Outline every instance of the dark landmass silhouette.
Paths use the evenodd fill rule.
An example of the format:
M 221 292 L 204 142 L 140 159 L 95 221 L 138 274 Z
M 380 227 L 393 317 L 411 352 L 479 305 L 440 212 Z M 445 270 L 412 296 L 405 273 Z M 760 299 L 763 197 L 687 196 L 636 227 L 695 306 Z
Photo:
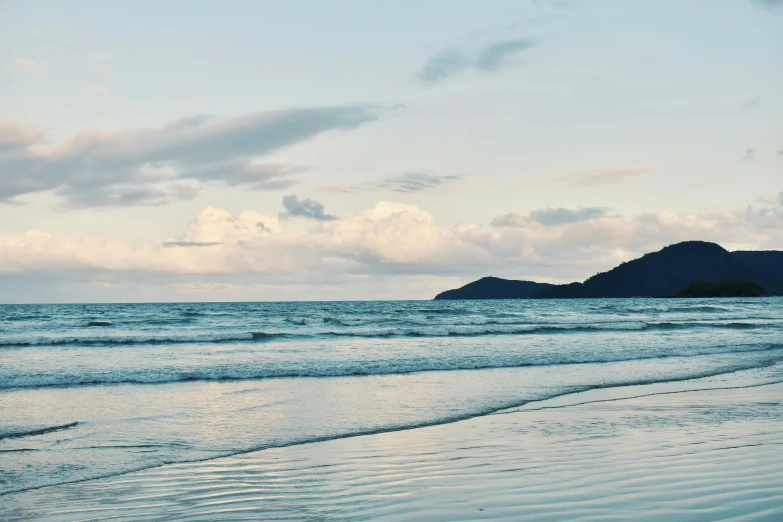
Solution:
M 486 277 L 457 289 L 443 292 L 436 296 L 435 300 L 469 299 L 573 298 L 636 297 L 673 297 L 690 285 L 699 281 L 719 282 L 734 281 L 753 283 L 763 288 L 766 295 L 783 295 L 783 251 L 744 251 L 730 252 L 715 243 L 699 241 L 688 241 L 665 247 L 659 251 L 647 254 L 637 259 L 623 263 L 609 271 L 597 274 L 583 282 L 560 285 Z
M 555 286 L 551 284 L 519 280 L 511 280 L 494 277 L 485 277 L 454 290 L 448 290 L 439 294 L 434 298 L 438 300 L 461 299 L 508 299 L 531 298 L 537 293 L 545 288 Z
M 676 296 L 682 298 L 719 297 L 758 297 L 766 295 L 765 289 L 756 283 L 748 281 L 697 281 L 679 291 Z

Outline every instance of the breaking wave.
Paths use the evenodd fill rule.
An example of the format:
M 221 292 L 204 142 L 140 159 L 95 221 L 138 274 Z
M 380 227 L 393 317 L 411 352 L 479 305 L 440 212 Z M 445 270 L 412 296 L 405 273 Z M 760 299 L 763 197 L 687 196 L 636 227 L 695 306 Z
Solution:
M 673 321 L 651 322 L 640 321 L 610 322 L 582 324 L 576 323 L 546 324 L 523 324 L 498 320 L 477 321 L 473 323 L 426 326 L 418 325 L 380 328 L 376 327 L 363 327 L 360 319 L 354 323 L 346 322 L 340 323 L 347 328 L 327 330 L 303 331 L 269 331 L 229 332 L 209 334 L 202 333 L 177 335 L 169 334 L 96 335 L 7 337 L 0 340 L 0 347 L 18 347 L 35 346 L 168 344 L 266 342 L 275 340 L 341 337 L 366 338 L 475 336 L 545 334 L 559 333 L 563 334 L 596 331 L 624 331 L 690 329 L 756 329 L 778 326 L 777 322 L 761 321 L 703 322 L 677 322 Z M 104 321 L 93 321 L 88 326 L 108 326 L 112 323 Z M 320 320 L 321 325 L 332 322 Z
M 565 352 L 546 354 L 515 353 L 495 354 L 490 357 L 404 357 L 393 359 L 351 360 L 317 360 L 309 359 L 297 361 L 244 363 L 209 367 L 192 365 L 180 367 L 135 368 L 95 369 L 72 373 L 62 371 L 24 374 L 0 374 L 0 389 L 129 384 L 158 384 L 197 381 L 255 380 L 290 378 L 318 378 L 406 374 L 426 372 L 461 371 L 527 367 L 614 363 L 669 358 L 727 354 L 768 354 L 770 364 L 783 360 L 783 344 L 769 343 L 762 344 L 705 346 L 663 350 L 636 351 L 617 353 L 585 352 Z

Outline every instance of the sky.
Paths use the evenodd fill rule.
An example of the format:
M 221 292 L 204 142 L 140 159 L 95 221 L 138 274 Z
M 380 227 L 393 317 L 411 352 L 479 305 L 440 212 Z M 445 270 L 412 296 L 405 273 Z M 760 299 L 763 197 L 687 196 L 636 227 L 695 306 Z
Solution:
M 684 239 L 714 241 L 729 249 L 783 249 L 783 0 L 516 0 L 450 1 L 183 0 L 118 2 L 95 0 L 0 0 L 0 303 L 425 299 L 486 275 L 558 283 L 579 280 Z

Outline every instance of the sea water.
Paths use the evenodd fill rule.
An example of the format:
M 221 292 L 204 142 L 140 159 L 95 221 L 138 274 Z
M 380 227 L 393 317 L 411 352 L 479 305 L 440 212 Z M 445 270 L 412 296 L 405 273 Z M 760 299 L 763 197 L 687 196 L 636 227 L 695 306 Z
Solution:
M 362 302 L 3 305 L 0 313 L 0 495 L 160 467 L 166 464 L 203 461 L 272 448 L 443 424 L 522 407 L 591 390 L 671 383 L 680 390 L 783 382 L 783 298 L 674 300 L 642 299 Z

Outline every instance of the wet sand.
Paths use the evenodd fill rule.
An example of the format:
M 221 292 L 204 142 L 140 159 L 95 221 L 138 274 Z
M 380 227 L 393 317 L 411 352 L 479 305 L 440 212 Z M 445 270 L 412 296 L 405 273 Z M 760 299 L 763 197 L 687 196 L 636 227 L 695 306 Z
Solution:
M 783 383 L 742 388 L 679 392 L 675 385 L 638 386 L 574 394 L 509 411 L 449 424 L 272 449 L 202 462 L 169 465 L 111 478 L 51 487 L 1 497 L 5 520 L 471 520 L 659 520 L 664 521 L 783 520 Z

